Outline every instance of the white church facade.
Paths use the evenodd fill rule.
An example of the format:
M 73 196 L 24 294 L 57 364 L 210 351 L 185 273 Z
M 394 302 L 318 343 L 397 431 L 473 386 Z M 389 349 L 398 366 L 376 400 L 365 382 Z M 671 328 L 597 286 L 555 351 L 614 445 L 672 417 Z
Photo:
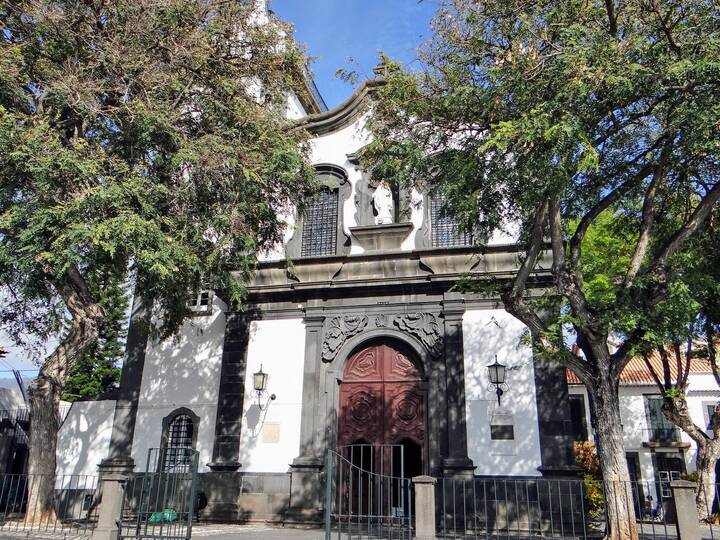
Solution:
M 332 110 L 322 110 L 317 101 L 307 106 L 292 98 L 290 114 L 311 133 L 312 161 L 327 188 L 313 200 L 304 216 L 289 216 L 285 243 L 259 263 L 243 312 L 229 310 L 220 293 L 206 291 L 195 301 L 194 312 L 177 337 L 156 343 L 141 331 L 148 309 L 137 296 L 128 336 L 128 351 L 116 400 L 76 403 L 60 431 L 58 474 L 94 474 L 100 461 L 109 457 L 143 471 L 148 448 L 187 445 L 200 452 L 199 489 L 208 499 L 205 517 L 223 520 L 317 518 L 322 507 L 321 486 L 326 449 L 355 444 L 403 446 L 407 474 L 526 477 L 571 474 L 573 431 L 564 368 L 539 364 L 523 339 L 524 327 L 503 309 L 498 299 L 451 291 L 458 277 L 469 272 L 510 279 L 518 265 L 518 247 L 508 231 L 499 231 L 480 251 L 443 211 L 442 201 L 420 193 L 392 193 L 386 185 L 373 183 L 356 158 L 369 139 L 365 125 L 373 91 L 383 80 L 365 82 L 347 102 Z M 507 366 L 507 387 L 500 407 L 486 367 L 496 360 Z M 253 386 L 253 373 L 267 373 L 266 391 L 258 395 Z M 547 284 L 547 276 L 540 271 L 532 279 L 539 291 Z

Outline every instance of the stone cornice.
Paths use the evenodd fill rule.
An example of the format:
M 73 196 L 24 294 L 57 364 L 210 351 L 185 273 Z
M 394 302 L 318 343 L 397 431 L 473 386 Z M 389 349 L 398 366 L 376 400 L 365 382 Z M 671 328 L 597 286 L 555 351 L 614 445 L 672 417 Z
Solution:
M 306 130 L 315 135 L 322 135 L 336 131 L 351 124 L 366 108 L 368 98 L 376 89 L 385 84 L 385 80 L 381 78 L 364 81 L 352 95 L 351 97 L 336 107 L 327 111 L 309 115 L 297 121 L 296 126 Z
M 325 257 L 310 257 L 293 260 L 290 265 L 284 260 L 259 263 L 253 281 L 249 284 L 248 291 L 253 296 L 263 296 L 281 293 L 320 290 L 341 290 L 363 288 L 387 289 L 396 286 L 414 286 L 422 288 L 439 283 L 451 283 L 465 275 L 499 279 L 511 279 L 517 270 L 521 252 L 516 244 L 488 246 L 482 249 L 474 248 L 453 248 L 418 251 L 404 251 Z M 535 281 L 547 282 L 549 275 L 550 261 L 548 253 L 541 259 L 533 277 Z

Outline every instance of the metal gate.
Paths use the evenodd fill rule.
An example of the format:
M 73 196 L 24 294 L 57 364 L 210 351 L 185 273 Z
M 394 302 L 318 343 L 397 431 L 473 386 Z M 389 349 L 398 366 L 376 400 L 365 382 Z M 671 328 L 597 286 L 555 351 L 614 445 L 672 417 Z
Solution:
M 155 539 L 190 540 L 195 505 L 198 462 L 199 453 L 191 448 L 168 447 L 149 449 L 145 472 L 133 475 L 125 482 L 119 532 L 119 540 L 128 539 Z
M 365 538 L 412 539 L 414 503 L 411 479 L 406 477 L 403 445 L 379 445 L 355 444 L 328 451 L 326 461 L 325 540 L 361 539 Z

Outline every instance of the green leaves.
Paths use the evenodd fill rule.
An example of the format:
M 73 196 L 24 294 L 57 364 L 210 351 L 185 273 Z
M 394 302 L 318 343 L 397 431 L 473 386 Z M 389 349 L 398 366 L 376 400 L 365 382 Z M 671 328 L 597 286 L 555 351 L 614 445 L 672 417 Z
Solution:
M 161 334 L 168 335 L 178 328 L 187 314 L 186 293 L 201 286 L 216 287 L 233 301 L 241 301 L 243 284 L 255 265 L 255 252 L 279 240 L 283 228 L 278 216 L 315 189 L 313 172 L 306 158 L 306 133 L 292 128 L 284 116 L 288 91 L 304 92 L 305 58 L 292 39 L 291 29 L 276 20 L 256 26 L 250 6 L 243 3 L 139 0 L 102 3 L 20 1 L 0 7 L 4 32 L 0 37 L 0 284 L 15 294 L 18 301 L 0 308 L 0 321 L 15 334 L 47 332 L 58 327 L 58 285 L 68 268 L 77 268 L 85 281 L 97 274 L 120 283 L 131 278 L 167 317 L 161 318 Z
M 672 239 L 691 224 L 690 218 L 715 187 L 720 176 L 720 79 L 717 75 L 720 46 L 720 20 L 711 2 L 622 2 L 523 2 L 456 0 L 445 4 L 433 23 L 434 35 L 421 51 L 423 68 L 414 73 L 395 71 L 379 93 L 370 126 L 376 138 L 363 156 L 377 177 L 442 191 L 459 221 L 483 239 L 507 222 L 518 226 L 521 245 L 543 241 L 530 235 L 535 216 L 546 201 L 556 201 L 561 213 L 559 226 L 564 248 L 554 267 L 557 320 L 544 323 L 548 337 L 564 323 L 600 342 L 610 334 L 652 347 L 666 340 L 684 339 L 716 304 L 708 301 L 716 287 L 708 264 L 701 264 L 712 250 L 704 241 L 702 251 L 685 235 L 675 244 Z M 669 244 L 673 255 L 660 265 L 652 263 Z M 569 245 L 583 218 L 589 226 Z M 543 239 L 550 238 L 547 222 Z

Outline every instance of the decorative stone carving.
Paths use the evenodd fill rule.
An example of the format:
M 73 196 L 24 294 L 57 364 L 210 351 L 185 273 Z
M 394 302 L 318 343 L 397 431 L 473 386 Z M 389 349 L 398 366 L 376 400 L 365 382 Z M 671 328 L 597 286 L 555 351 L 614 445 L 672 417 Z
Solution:
M 384 314 L 380 314 L 376 316 L 375 321 L 376 327 L 381 328 L 386 327 L 387 325 L 387 316 Z
M 367 316 L 343 316 L 332 318 L 325 333 L 325 337 L 323 342 L 321 358 L 325 362 L 331 362 L 335 357 L 347 339 L 355 335 L 364 330 L 368 323 Z
M 394 205 L 392 192 L 388 184 L 384 181 L 379 183 L 373 196 L 373 206 L 375 210 L 375 224 L 378 225 L 391 224 L 394 220 Z
M 392 323 L 400 330 L 405 331 L 418 338 L 434 358 L 440 357 L 442 353 L 442 342 L 440 338 L 440 326 L 435 315 L 427 313 L 415 313 L 409 314 L 395 315 L 392 319 Z

